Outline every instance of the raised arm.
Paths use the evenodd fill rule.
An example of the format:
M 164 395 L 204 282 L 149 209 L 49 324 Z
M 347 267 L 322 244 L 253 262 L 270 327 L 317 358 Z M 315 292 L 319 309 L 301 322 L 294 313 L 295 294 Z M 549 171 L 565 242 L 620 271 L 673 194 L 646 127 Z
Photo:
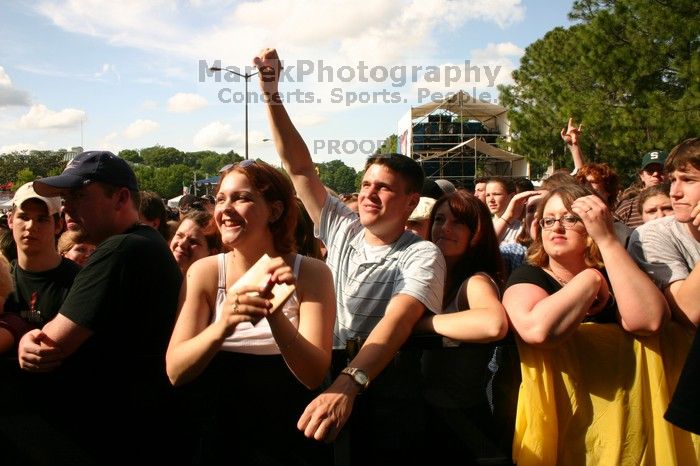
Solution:
M 626 330 L 634 334 L 647 335 L 658 331 L 669 314 L 669 309 L 663 296 L 651 279 L 638 267 L 627 251 L 617 239 L 612 226 L 612 217 L 605 204 L 599 197 L 592 195 L 577 199 L 572 205 L 572 211 L 581 217 L 587 231 L 600 250 L 617 304 L 621 326 Z
M 542 195 L 542 191 L 524 191 L 514 195 L 511 199 L 503 214 L 494 222 L 494 228 L 497 238 L 501 241 L 512 222 L 516 220 L 522 220 L 524 209 L 530 197 L 538 195 Z
M 574 165 L 574 172 L 578 171 L 585 163 L 583 154 L 579 144 L 579 139 L 582 132 L 582 124 L 577 127 L 571 117 L 570 117 L 566 128 L 562 128 L 560 135 L 571 152 Z
M 259 70 L 261 88 L 265 96 L 269 124 L 272 138 L 285 169 L 288 173 L 299 197 L 302 201 L 314 223 L 318 225 L 321 211 L 328 195 L 316 171 L 307 146 L 293 124 L 285 108 L 278 89 L 281 63 L 275 49 L 263 49 L 253 62 Z

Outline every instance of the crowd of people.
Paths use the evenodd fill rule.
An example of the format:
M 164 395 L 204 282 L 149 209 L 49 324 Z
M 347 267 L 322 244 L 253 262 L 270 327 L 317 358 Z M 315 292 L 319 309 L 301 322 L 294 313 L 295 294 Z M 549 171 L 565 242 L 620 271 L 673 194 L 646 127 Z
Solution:
M 287 175 L 264 162 L 252 159 L 222 168 L 214 196 L 183 196 L 175 219 L 157 194 L 141 191 L 128 163 L 107 151 L 79 153 L 60 175 L 38 179 L 16 190 L 0 257 L 0 353 L 4 355 L 0 399 L 0 455 L 11 464 L 115 464 L 134 463 L 291 465 L 428 464 L 699 464 L 700 407 L 697 400 L 700 377 L 700 347 L 695 332 L 700 319 L 700 273 L 694 269 L 700 257 L 700 138 L 684 140 L 669 152 L 652 151 L 642 156 L 638 184 L 620 194 L 619 177 L 607 164 L 586 164 L 580 145 L 583 129 L 570 121 L 561 133 L 574 159 L 574 173 L 557 172 L 536 188 L 532 182 L 495 176 L 475 179 L 473 192 L 444 180 L 427 180 L 418 162 L 397 153 L 369 157 L 358 193 L 338 196 L 321 183 L 307 146 L 288 115 L 279 93 L 280 62 L 275 49 L 264 49 L 256 59 L 272 138 Z

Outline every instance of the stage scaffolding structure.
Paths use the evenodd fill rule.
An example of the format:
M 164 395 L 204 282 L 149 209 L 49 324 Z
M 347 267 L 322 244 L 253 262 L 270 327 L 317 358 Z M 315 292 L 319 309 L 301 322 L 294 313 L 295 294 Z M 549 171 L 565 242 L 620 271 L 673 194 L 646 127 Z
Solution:
M 498 147 L 496 141 L 507 144 L 510 139 L 510 130 L 506 108 L 499 105 L 480 101 L 461 91 L 444 99 L 413 107 L 402 117 L 398 124 L 398 143 L 400 152 L 418 161 L 422 166 L 427 177 L 431 179 L 448 179 L 457 185 L 471 187 L 475 177 L 495 175 L 510 177 L 529 177 L 529 165 L 523 156 L 508 151 Z

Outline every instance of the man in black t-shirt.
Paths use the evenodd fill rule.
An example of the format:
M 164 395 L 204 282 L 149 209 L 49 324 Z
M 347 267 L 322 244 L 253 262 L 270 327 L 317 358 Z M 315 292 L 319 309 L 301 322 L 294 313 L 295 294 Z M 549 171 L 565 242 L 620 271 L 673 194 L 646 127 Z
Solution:
M 78 266 L 69 260 L 61 257 L 56 250 L 55 243 L 56 235 L 63 229 L 59 214 L 61 205 L 59 197 L 45 197 L 37 195 L 31 182 L 22 186 L 15 192 L 12 209 L 8 218 L 8 224 L 11 228 L 16 245 L 17 259 L 12 262 L 13 290 L 7 298 L 4 307 L 4 313 L 0 315 L 0 354 L 9 351 L 29 329 L 40 328 L 55 316 L 66 297 L 79 270 Z
M 168 462 L 179 441 L 175 438 L 171 388 L 164 369 L 164 356 L 175 319 L 182 276 L 165 241 L 156 230 L 139 224 L 139 191 L 134 173 L 125 161 L 109 152 L 82 152 L 71 161 L 61 175 L 34 181 L 34 188 L 43 195 L 62 195 L 66 214 L 79 226 L 87 241 L 98 245 L 90 260 L 79 273 L 58 315 L 41 329 L 28 332 L 20 341 L 18 355 L 21 368 L 33 372 L 55 371 L 59 381 L 56 395 L 45 404 L 45 413 L 94 463 L 105 464 Z M 118 426 L 129 426 L 116 436 L 107 435 Z

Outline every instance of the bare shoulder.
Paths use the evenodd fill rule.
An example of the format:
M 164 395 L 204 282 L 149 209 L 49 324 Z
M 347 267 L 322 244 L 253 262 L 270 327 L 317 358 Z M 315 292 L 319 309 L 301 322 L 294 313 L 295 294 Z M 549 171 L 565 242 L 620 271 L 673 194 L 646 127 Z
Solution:
M 306 256 L 302 256 L 299 273 L 299 278 L 305 281 L 312 281 L 315 279 L 325 280 L 326 278 L 331 279 L 332 275 L 330 269 L 325 262 L 318 259 Z
M 215 255 L 199 259 L 190 266 L 187 272 L 186 279 L 188 287 L 207 288 L 216 288 L 218 284 L 218 257 Z
M 302 257 L 296 285 L 300 297 L 305 295 L 309 296 L 321 294 L 333 289 L 333 283 L 332 274 L 325 262 L 317 259 L 305 256 L 300 256 Z

